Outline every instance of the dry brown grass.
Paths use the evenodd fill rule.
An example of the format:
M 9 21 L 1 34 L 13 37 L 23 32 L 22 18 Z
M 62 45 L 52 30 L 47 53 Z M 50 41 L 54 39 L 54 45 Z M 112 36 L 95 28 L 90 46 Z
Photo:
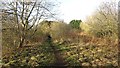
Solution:
M 85 43 L 95 44 L 100 45 L 98 44 L 105 45 L 118 45 L 118 39 L 114 39 L 105 37 L 106 38 L 100 38 L 92 36 L 89 35 L 83 32 L 79 33 L 78 33 L 77 37 L 78 35 L 82 42 L 83 41 Z

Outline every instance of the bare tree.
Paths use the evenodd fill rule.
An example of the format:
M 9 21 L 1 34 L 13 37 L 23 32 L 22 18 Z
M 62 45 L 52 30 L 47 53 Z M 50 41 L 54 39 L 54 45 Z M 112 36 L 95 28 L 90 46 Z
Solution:
M 110 1 L 112 2 L 105 2 L 102 4 L 100 6 L 97 10 L 95 14 L 91 16 L 92 17 L 88 19 L 91 19 L 89 21 L 90 31 L 88 32 L 92 32 L 90 33 L 97 35 L 101 35 L 101 37 L 103 36 L 107 37 L 106 36 L 110 37 L 108 36 L 112 37 L 115 36 L 113 37 L 117 37 L 118 31 L 117 32 L 118 26 L 118 19 L 117 15 L 118 17 L 117 6 L 116 2 L 112 1 L 114 2 Z
M 2 2 L 2 3 L 5 7 L 1 10 L 4 10 L 1 12 L 6 13 L 9 15 L 12 15 L 14 18 L 14 22 L 15 20 L 18 35 L 19 39 L 19 43 L 18 48 L 22 47 L 26 39 L 26 36 L 27 38 L 29 32 L 32 31 L 32 32 L 29 37 L 33 36 L 37 30 L 37 25 L 38 27 L 39 22 L 41 19 L 45 19 L 49 17 L 51 17 L 55 14 L 51 12 L 51 8 L 56 5 L 52 5 L 52 3 L 50 1 L 46 0 L 36 0 L 28 1 L 22 0 L 18 0 L 16 1 Z

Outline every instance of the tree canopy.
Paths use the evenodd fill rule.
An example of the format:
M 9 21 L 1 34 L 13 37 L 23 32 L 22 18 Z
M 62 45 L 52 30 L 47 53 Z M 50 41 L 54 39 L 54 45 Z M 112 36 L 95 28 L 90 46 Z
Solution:
M 80 20 L 74 20 L 70 21 L 69 25 L 70 24 L 72 28 L 80 29 L 80 25 L 82 21 Z

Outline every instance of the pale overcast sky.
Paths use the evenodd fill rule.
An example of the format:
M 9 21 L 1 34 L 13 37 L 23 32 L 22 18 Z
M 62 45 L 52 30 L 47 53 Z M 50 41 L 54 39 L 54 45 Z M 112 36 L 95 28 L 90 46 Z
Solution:
M 60 18 L 64 20 L 64 21 L 68 23 L 69 22 L 74 19 L 80 19 L 84 21 L 85 20 L 87 16 L 91 15 L 98 7 L 102 2 L 108 1 L 110 0 L 59 0 L 61 3 L 59 10 L 60 13 L 61 11 L 61 14 Z
M 58 18 L 59 18 L 67 23 L 69 23 L 71 20 L 76 19 L 84 21 L 88 15 L 89 17 L 93 12 L 94 14 L 94 11 L 98 8 L 101 3 L 107 1 L 112 1 L 110 0 L 56 0 L 62 4 L 58 5 L 61 7 L 58 8 L 57 6 L 58 10 L 59 14 L 58 13 Z M 120 1 L 120 0 L 113 0 L 114 1 L 118 2 L 119 1 Z M 0 0 L 1 1 L 7 1 L 5 0 Z M 7 0 L 9 1 L 11 0 Z

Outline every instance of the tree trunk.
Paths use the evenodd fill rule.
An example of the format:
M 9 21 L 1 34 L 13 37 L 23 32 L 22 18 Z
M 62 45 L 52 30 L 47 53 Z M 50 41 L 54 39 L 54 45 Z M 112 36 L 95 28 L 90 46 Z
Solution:
M 19 48 L 21 48 L 23 45 L 25 38 L 23 37 L 21 37 L 18 47 Z

